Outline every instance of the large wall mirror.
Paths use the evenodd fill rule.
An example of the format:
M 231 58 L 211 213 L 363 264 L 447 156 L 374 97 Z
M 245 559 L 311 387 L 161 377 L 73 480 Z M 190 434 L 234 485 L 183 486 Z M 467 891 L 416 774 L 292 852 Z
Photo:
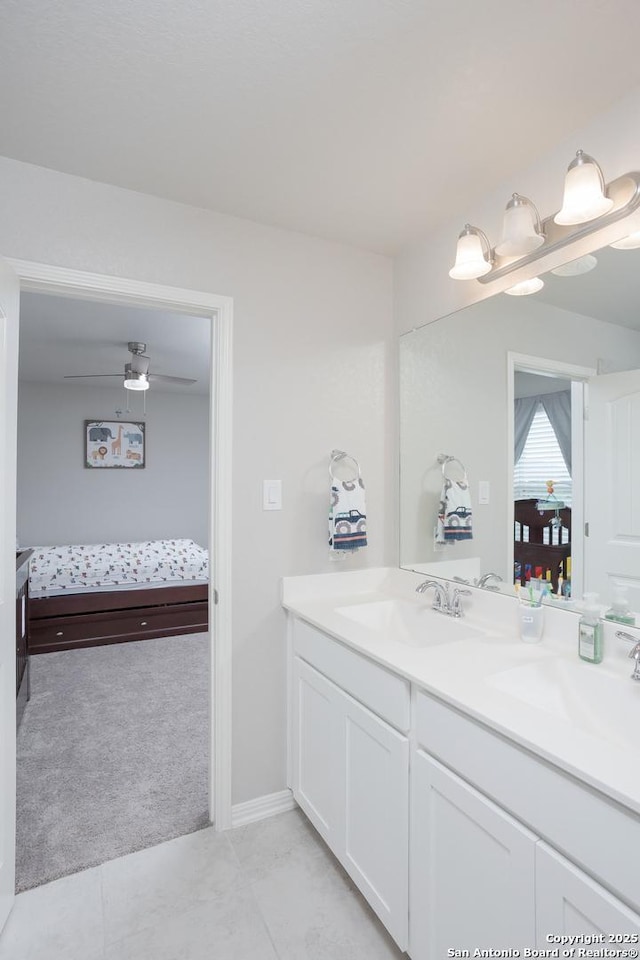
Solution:
M 474 585 L 488 572 L 499 575 L 487 584 L 513 596 L 515 582 L 538 577 L 547 584 L 551 602 L 568 607 L 587 590 L 598 593 L 600 603 L 608 605 L 617 587 L 622 587 L 633 610 L 640 611 L 640 250 L 617 250 L 607 247 L 595 252 L 596 265 L 574 261 L 562 275 L 544 274 L 545 287 L 533 296 L 496 295 L 400 337 L 400 566 Z M 450 483 L 448 524 L 438 521 L 445 477 Z M 594 266 L 586 273 L 572 273 L 584 265 Z

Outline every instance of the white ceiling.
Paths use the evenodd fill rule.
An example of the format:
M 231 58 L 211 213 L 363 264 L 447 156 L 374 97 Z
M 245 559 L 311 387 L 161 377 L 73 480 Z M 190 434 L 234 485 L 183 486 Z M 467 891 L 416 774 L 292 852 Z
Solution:
M 3 0 L 0 9 L 0 154 L 61 171 L 388 253 L 427 231 L 446 217 L 452 203 L 460 211 L 640 82 L 639 0 L 134 0 Z
M 210 319 L 172 314 L 141 308 L 31 293 L 21 293 L 19 376 L 22 381 L 65 384 L 71 389 L 78 386 L 115 387 L 121 385 L 124 365 L 131 358 L 126 345 L 130 340 L 147 342 L 147 354 L 151 359 L 149 372 L 197 379 L 197 383 L 190 386 L 152 382 L 150 392 L 181 392 L 193 394 L 207 394 L 209 389 L 209 369 Z M 113 378 L 65 380 L 64 375 L 106 374 L 118 374 Z

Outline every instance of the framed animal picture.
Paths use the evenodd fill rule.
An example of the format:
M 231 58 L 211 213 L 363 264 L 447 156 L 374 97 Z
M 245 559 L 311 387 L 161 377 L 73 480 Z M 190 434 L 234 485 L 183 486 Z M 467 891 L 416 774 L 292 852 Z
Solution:
M 111 468 L 144 468 L 146 459 L 145 422 L 109 421 L 95 421 L 85 420 L 85 467 L 98 469 Z

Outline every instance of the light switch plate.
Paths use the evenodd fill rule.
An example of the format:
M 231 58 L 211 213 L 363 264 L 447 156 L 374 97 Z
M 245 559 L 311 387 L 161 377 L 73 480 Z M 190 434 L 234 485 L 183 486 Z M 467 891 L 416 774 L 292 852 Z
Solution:
M 490 482 L 487 480 L 480 480 L 478 483 L 478 504 L 489 504 L 490 500 Z
M 263 480 L 263 510 L 282 510 L 282 480 Z

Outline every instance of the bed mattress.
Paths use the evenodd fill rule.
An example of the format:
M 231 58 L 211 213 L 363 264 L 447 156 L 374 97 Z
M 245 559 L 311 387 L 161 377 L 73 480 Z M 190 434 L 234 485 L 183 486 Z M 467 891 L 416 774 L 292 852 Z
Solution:
M 189 539 L 174 539 L 124 543 L 111 543 L 34 547 L 30 563 L 29 590 L 31 598 L 76 593 L 175 585 L 184 583 L 207 582 L 209 577 L 208 551 Z

